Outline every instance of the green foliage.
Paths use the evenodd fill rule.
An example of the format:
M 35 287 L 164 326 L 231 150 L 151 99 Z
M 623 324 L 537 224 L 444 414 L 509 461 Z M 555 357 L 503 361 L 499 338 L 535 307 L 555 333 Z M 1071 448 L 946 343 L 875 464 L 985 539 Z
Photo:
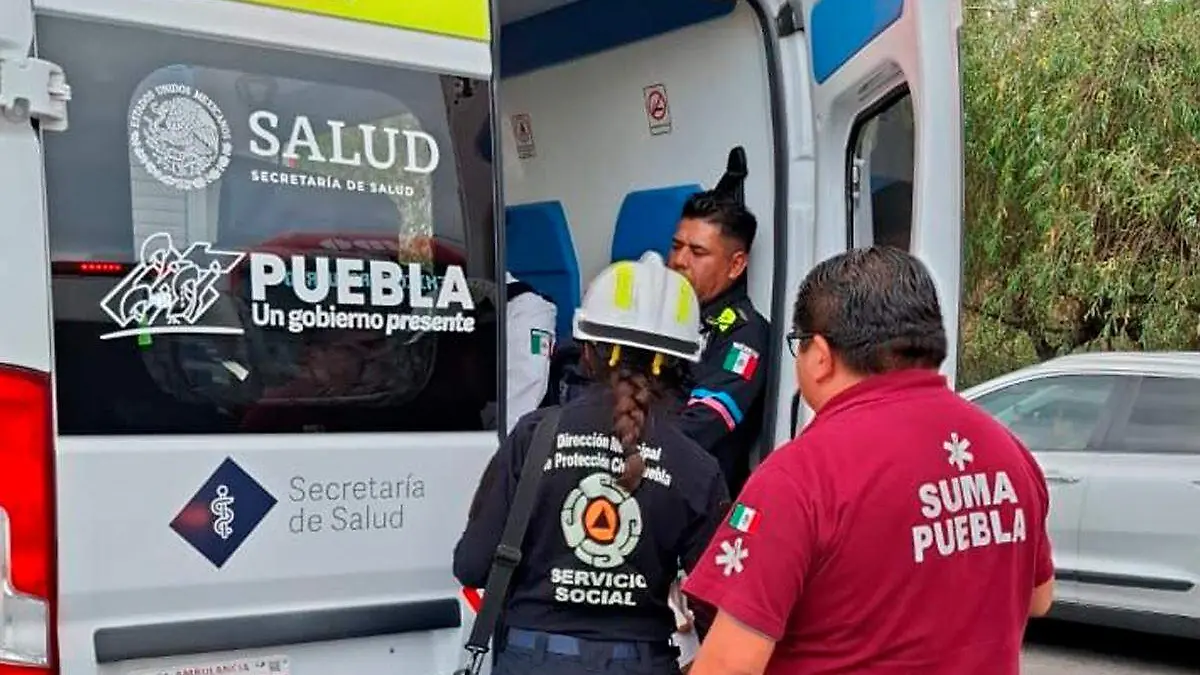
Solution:
M 1017 11 L 970 11 L 965 22 L 962 47 L 965 121 L 966 221 L 964 315 L 963 385 L 1004 371 L 1023 361 L 1086 349 L 1200 349 L 1200 38 L 1200 3 L 1190 1 L 1090 0 L 1047 0 L 1023 3 Z

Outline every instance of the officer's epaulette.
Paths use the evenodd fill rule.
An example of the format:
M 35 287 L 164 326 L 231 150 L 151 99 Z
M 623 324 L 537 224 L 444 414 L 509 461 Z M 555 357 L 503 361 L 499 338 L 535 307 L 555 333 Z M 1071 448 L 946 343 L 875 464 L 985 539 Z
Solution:
M 748 317 L 744 310 L 733 305 L 726 307 L 719 312 L 706 318 L 705 322 L 709 325 L 715 328 L 720 332 L 724 333 L 736 326 L 748 322 Z

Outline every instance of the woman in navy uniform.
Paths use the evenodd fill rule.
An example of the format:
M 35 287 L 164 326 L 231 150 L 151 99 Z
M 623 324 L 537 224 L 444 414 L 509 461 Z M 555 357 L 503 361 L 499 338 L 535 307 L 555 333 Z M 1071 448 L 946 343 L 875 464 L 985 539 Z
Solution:
M 496 636 L 494 675 L 613 673 L 678 674 L 677 651 L 670 641 L 677 625 L 667 597 L 681 569 L 690 572 L 719 524 L 730 499 L 716 460 L 675 427 L 680 402 L 672 393 L 682 361 L 696 362 L 702 350 L 699 331 L 700 307 L 694 291 L 683 276 L 667 268 L 658 254 L 649 252 L 636 262 L 619 262 L 604 270 L 591 285 L 574 319 L 573 335 L 583 346 L 583 358 L 594 382 L 582 395 L 565 403 L 522 548 L 523 555 L 504 603 L 504 629 Z M 465 587 L 484 587 L 535 428 L 546 412 L 543 408 L 522 417 L 485 470 L 465 530 L 454 552 L 454 574 Z

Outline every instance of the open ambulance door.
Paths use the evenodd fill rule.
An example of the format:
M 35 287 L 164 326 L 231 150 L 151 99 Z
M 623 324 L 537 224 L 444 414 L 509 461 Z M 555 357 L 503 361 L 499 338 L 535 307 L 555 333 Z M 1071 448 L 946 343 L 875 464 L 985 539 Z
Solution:
M 346 3 L 299 0 L 0 0 L 0 284 L 4 334 L 0 341 L 0 671 L 66 675 L 223 672 L 266 675 L 452 672 L 460 660 L 464 606 L 448 561 L 480 474 L 497 445 L 496 403 L 503 328 L 495 310 L 504 272 L 495 252 L 494 182 L 475 141 L 492 105 L 491 17 L 485 0 L 440 0 L 435 3 Z
M 791 159 L 794 191 L 789 213 L 790 235 L 786 286 L 793 294 L 807 271 L 818 262 L 847 249 L 876 243 L 895 245 L 916 254 L 929 268 L 937 285 L 951 351 L 942 369 L 953 383 L 956 367 L 962 247 L 963 140 L 958 38 L 962 20 L 961 1 L 872 0 L 791 0 L 792 21 L 779 21 L 782 56 L 791 112 L 811 113 L 792 125 Z M 781 368 L 780 391 L 796 390 L 793 369 Z M 779 415 L 791 415 L 793 432 L 801 426 L 806 413 L 799 404 Z

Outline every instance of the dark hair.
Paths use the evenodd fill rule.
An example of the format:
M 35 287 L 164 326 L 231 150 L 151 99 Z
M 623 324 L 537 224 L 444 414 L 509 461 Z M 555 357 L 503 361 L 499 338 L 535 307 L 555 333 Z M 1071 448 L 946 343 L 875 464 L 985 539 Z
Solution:
M 800 340 L 821 334 L 851 370 L 866 375 L 913 367 L 938 368 L 947 355 L 947 339 L 935 286 L 927 268 L 914 256 L 891 246 L 874 246 L 844 252 L 821 262 L 807 275 L 798 292 L 794 308 L 793 326 Z
M 751 248 L 757 231 L 757 221 L 754 215 L 742 204 L 734 198 L 714 191 L 697 192 L 689 197 L 682 208 L 681 218 L 701 220 L 719 226 L 722 235 L 738 242 L 748 254 Z
M 609 366 L 613 346 L 585 342 L 583 364 L 593 379 L 609 383 L 614 399 L 613 432 L 621 442 L 625 467 L 617 483 L 632 493 L 640 483 L 646 464 L 638 450 L 652 406 L 666 400 L 671 396 L 682 392 L 686 367 L 680 359 L 663 355 L 659 375 L 653 375 L 654 352 L 627 346 L 620 347 L 616 366 Z M 496 453 L 485 468 L 468 511 L 468 520 L 473 520 L 483 506 L 483 495 L 499 477 L 499 453 Z
M 663 356 L 659 376 L 653 373 L 654 352 L 624 345 L 618 346 L 588 342 L 589 352 L 588 363 L 595 380 L 609 384 L 613 398 L 613 432 L 621 444 L 625 467 L 617 483 L 630 492 L 640 484 L 646 463 L 637 448 L 643 438 L 652 407 L 665 399 L 679 375 L 679 362 L 676 358 Z M 613 349 L 619 350 L 615 365 L 611 365 Z

